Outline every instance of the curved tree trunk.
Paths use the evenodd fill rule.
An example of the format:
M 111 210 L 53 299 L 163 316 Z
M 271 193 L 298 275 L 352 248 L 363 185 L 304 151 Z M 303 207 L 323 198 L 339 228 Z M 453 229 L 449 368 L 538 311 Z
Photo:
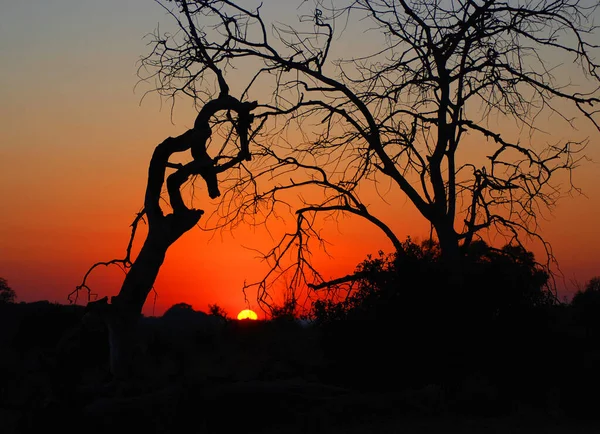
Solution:
M 144 304 L 153 286 L 166 255 L 167 250 L 179 236 L 191 229 L 200 219 L 202 211 L 190 210 L 187 218 L 179 221 L 174 219 L 168 220 L 165 216 L 163 221 L 150 227 L 148 235 L 135 261 L 132 265 L 122 285 L 119 295 L 111 299 L 110 310 L 104 319 L 107 325 L 109 333 L 110 355 L 110 368 L 113 375 L 116 379 L 125 378 L 131 374 L 132 351 L 135 346 L 135 337 L 136 327 Z
M 137 257 L 129 269 L 118 295 L 111 298 L 110 305 L 106 297 L 101 300 L 89 303 L 87 309 L 90 314 L 99 316 L 105 323 L 109 332 L 110 356 L 110 368 L 115 380 L 124 379 L 131 374 L 131 366 L 137 326 L 145 302 L 153 286 L 168 249 L 177 239 L 196 225 L 203 214 L 202 210 L 189 209 L 184 203 L 180 189 L 190 176 L 198 174 L 202 176 L 208 185 L 212 197 L 219 195 L 218 190 L 217 174 L 250 157 L 247 135 L 249 126 L 250 112 L 257 105 L 253 103 L 242 103 L 230 96 L 225 95 L 207 103 L 198 115 L 194 128 L 175 138 L 168 138 L 156 147 L 150 162 L 144 205 L 144 209 L 148 222 L 148 234 Z M 221 166 L 214 166 L 213 161 L 206 153 L 206 142 L 210 136 L 209 118 L 220 110 L 233 110 L 237 112 L 240 120 L 244 119 L 244 130 L 237 125 L 240 138 L 240 152 Z M 159 203 L 165 179 L 167 167 L 177 169 L 166 178 L 167 189 L 172 213 L 164 215 Z M 195 159 L 185 165 L 169 163 L 169 158 L 173 153 L 191 150 L 196 152 L 191 152 Z

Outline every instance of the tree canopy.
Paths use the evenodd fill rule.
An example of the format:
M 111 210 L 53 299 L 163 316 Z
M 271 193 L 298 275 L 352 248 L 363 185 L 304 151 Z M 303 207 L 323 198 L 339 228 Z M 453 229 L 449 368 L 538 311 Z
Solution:
M 16 298 L 16 294 L 14 290 L 9 286 L 7 280 L 4 278 L 0 277 L 0 303 L 12 303 L 14 302 Z

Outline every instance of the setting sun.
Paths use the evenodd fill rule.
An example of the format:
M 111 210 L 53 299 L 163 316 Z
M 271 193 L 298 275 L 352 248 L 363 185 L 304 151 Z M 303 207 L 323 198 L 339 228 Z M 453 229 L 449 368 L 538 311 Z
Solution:
M 257 320 L 258 318 L 257 314 L 253 311 L 249 309 L 245 309 L 240 312 L 237 317 L 238 320 L 243 320 L 247 319 L 252 320 Z

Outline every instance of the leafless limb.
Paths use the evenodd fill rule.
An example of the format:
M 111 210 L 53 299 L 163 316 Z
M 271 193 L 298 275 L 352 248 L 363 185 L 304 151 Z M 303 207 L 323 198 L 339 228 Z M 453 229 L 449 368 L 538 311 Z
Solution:
M 87 283 L 87 280 L 94 269 L 101 266 L 107 267 L 113 265 L 117 265 L 125 274 L 128 268 L 130 268 L 132 264 L 131 257 L 131 253 L 138 225 L 143 219 L 146 210 L 141 210 L 136 216 L 131 225 L 132 230 L 126 250 L 125 257 L 121 259 L 112 259 L 108 261 L 101 261 L 94 264 L 88 269 L 84 276 L 80 285 L 76 286 L 75 290 L 68 294 L 67 298 L 70 303 L 77 303 L 80 290 L 86 290 L 87 294 L 87 302 L 94 300 L 97 296 L 97 294 L 92 293 Z

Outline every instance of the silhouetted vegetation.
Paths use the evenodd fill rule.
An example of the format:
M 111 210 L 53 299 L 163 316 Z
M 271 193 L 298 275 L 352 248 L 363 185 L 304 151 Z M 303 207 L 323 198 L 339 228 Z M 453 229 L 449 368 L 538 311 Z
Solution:
M 7 280 L 1 277 L 0 278 L 0 303 L 12 303 L 14 302 L 16 298 L 16 294 L 13 289 L 9 286 Z
M 526 397 L 526 392 L 546 393 L 544 386 L 555 387 L 544 379 L 551 377 L 558 355 L 552 327 L 561 308 L 548 284 L 549 275 L 536 263 L 532 254 L 521 247 L 508 245 L 501 249 L 492 249 L 482 242 L 472 243 L 460 273 L 448 269 L 441 259 L 437 245 L 432 243 L 417 244 L 408 239 L 399 254 L 368 259 L 358 267 L 356 274 L 361 276 L 356 288 L 341 301 L 324 300 L 314 303 L 314 312 L 317 323 L 322 325 L 329 359 L 334 359 L 331 375 L 343 384 L 352 382 L 367 390 L 388 389 L 392 383 L 399 389 L 422 388 L 435 384 L 453 397 L 452 405 L 459 409 L 500 415 L 512 409 L 516 390 L 523 390 L 518 399 L 531 399 L 536 402 L 544 397 Z M 480 388 L 465 391 L 469 387 Z
M 578 326 L 582 327 L 586 330 L 586 334 L 591 338 L 600 338 L 600 277 L 595 277 L 586 284 L 584 289 L 577 292 L 574 296 L 572 302 L 573 307 Z
M 356 289 L 351 291 L 344 300 L 336 302 L 331 299 L 315 301 L 313 313 L 319 322 L 328 322 L 338 319 L 372 319 L 389 318 L 396 322 L 399 317 L 432 315 L 426 312 L 436 311 L 434 318 L 445 316 L 436 306 L 454 315 L 458 313 L 478 323 L 511 316 L 519 310 L 555 304 L 557 300 L 549 285 L 549 273 L 536 262 L 532 253 L 517 245 L 507 245 L 500 249 L 491 248 L 483 241 L 472 242 L 461 264 L 462 270 L 449 270 L 443 261 L 437 244 L 427 241 L 419 245 L 409 239 L 402 244 L 402 250 L 385 257 L 382 252 L 376 259 L 370 257 L 357 268 L 355 275 L 360 277 L 356 282 Z
M 253 432 L 385 432 L 390 429 L 430 428 L 434 432 L 531 432 L 541 428 L 548 432 L 586 432 L 597 426 L 599 398 L 595 392 L 600 387 L 599 278 L 594 278 L 568 303 L 560 303 L 550 289 L 549 276 L 530 253 L 517 245 L 494 249 L 481 242 L 472 243 L 460 273 L 448 271 L 435 243 L 416 243 L 408 238 L 399 254 L 366 258 L 355 270 L 361 277 L 346 294 L 329 292 L 328 299 L 315 302 L 308 321 L 295 318 L 296 304 L 290 301 L 275 310 L 278 315 L 267 321 L 231 320 L 218 305 L 210 305 L 208 314 L 185 303 L 175 304 L 160 317 L 142 317 L 138 323 L 133 374 L 127 382 L 111 383 L 106 325 L 86 315 L 84 307 L 43 302 L 1 304 L 0 413 L 6 433 L 31 433 L 54 427 L 63 431 L 109 432 L 131 424 L 146 432 L 178 432 L 192 428 L 199 432 L 248 431 L 247 421 L 268 412 Z M 515 423 L 535 423 L 530 430 L 519 431 Z M 460 425 L 462 420 L 471 420 L 470 425 Z

